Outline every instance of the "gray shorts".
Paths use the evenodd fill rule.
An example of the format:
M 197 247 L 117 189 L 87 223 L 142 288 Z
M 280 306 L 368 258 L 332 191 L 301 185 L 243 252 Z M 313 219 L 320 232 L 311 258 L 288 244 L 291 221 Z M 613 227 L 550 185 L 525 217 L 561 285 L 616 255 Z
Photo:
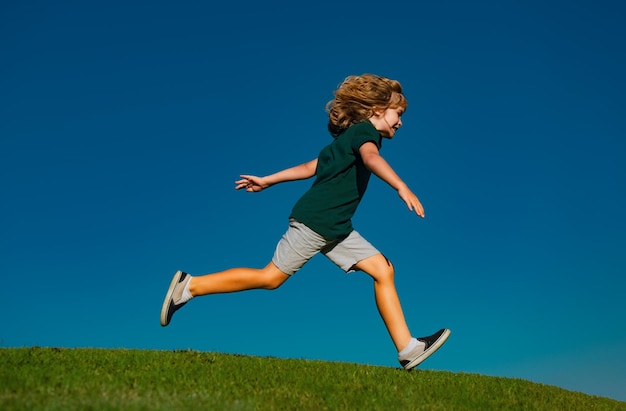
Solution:
M 282 272 L 291 275 L 297 271 L 310 259 L 319 252 L 323 254 L 339 267 L 347 273 L 355 271 L 354 265 L 360 261 L 381 253 L 357 232 L 353 231 L 344 240 L 330 240 L 326 239 L 305 225 L 291 218 L 287 232 L 283 235 L 276 248 L 272 261 Z

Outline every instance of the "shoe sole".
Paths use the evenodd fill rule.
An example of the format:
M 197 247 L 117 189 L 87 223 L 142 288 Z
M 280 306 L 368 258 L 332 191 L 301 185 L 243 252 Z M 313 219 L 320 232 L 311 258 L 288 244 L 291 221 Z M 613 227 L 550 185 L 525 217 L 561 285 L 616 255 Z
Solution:
M 446 341 L 450 335 L 450 330 L 446 329 L 444 333 L 427 349 L 419 356 L 414 360 L 406 365 L 404 368 L 409 371 L 416 367 L 428 358 L 438 350 Z
M 184 275 L 182 271 L 178 270 L 174 275 L 172 279 L 165 298 L 162 307 L 160 316 L 160 320 L 161 326 L 166 326 L 170 323 L 167 320 L 168 315 L 167 315 L 170 307 L 173 293 L 176 286 L 180 281 L 181 276 Z

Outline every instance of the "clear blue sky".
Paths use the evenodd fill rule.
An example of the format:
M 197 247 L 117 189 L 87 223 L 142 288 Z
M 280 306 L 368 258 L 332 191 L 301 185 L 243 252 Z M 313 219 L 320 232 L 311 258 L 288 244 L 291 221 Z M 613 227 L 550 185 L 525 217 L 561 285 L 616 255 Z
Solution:
M 280 289 L 199 298 L 180 311 L 167 329 L 159 326 L 159 309 L 172 273 L 179 268 L 196 275 L 234 266 L 265 266 L 286 226 L 289 209 L 311 182 L 289 183 L 256 195 L 235 191 L 233 183 L 242 172 L 261 175 L 309 160 L 329 141 L 324 106 L 345 76 L 370 72 L 401 80 L 410 105 L 398 135 L 381 152 L 416 193 L 426 208 L 426 220 L 413 216 L 390 188 L 374 179 L 355 220 L 356 228 L 395 263 L 399 291 L 411 329 L 418 337 L 448 326 L 453 332 L 449 341 L 423 368 L 520 378 L 626 401 L 626 164 L 626 8 L 615 1 L 270 2 L 4 1 L 0 6 L 0 246 L 1 298 L 0 346 L 117 347 L 151 349 L 187 349 L 398 366 L 393 346 L 374 307 L 371 280 L 362 274 L 346 275 L 321 256 L 315 258 Z

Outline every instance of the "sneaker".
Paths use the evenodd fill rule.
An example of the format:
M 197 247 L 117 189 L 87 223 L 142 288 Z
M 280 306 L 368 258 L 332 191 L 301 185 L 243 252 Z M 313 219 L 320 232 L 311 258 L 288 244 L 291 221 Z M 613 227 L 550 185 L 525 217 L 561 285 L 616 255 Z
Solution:
M 450 330 L 446 329 L 442 329 L 430 336 L 426 337 L 417 338 L 417 340 L 423 342 L 425 345 L 424 350 L 419 349 L 415 349 L 403 356 L 398 358 L 401 365 L 408 371 L 412 370 L 436 351 L 445 343 L 450 334 Z
M 174 313 L 185 305 L 187 302 L 180 302 L 184 288 L 191 278 L 188 274 L 179 270 L 174 274 L 161 309 L 160 322 L 162 326 L 166 326 L 169 324 Z

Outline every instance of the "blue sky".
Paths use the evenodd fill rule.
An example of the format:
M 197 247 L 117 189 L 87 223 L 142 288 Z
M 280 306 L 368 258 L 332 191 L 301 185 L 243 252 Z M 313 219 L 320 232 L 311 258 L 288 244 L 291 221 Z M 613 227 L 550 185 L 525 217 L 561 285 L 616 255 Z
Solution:
M 453 334 L 443 349 L 424 364 L 424 368 L 519 378 L 626 401 L 626 217 L 626 100 L 625 6 L 611 1 L 492 1 L 470 2 L 228 2 L 70 2 L 4 1 L 0 7 L 0 160 L 1 203 L 0 222 L 0 297 L 6 310 L 0 318 L 0 346 L 117 347 L 151 349 L 187 349 L 398 366 L 393 346 L 375 309 L 371 280 L 362 274 L 345 275 L 324 257 L 316 257 L 279 290 L 213 296 L 195 299 L 163 329 L 157 315 L 172 273 L 179 268 L 196 275 L 236 266 L 264 266 L 286 227 L 288 212 L 311 181 L 284 184 L 258 194 L 235 192 L 233 182 L 243 173 L 262 175 L 312 159 L 331 139 L 326 130 L 325 104 L 338 84 L 349 74 L 376 73 L 401 80 L 410 105 L 401 130 L 381 151 L 425 205 L 426 220 L 413 216 L 390 188 L 374 179 L 354 221 L 358 230 L 394 262 L 400 296 L 412 332 L 419 337 L 448 326 Z

